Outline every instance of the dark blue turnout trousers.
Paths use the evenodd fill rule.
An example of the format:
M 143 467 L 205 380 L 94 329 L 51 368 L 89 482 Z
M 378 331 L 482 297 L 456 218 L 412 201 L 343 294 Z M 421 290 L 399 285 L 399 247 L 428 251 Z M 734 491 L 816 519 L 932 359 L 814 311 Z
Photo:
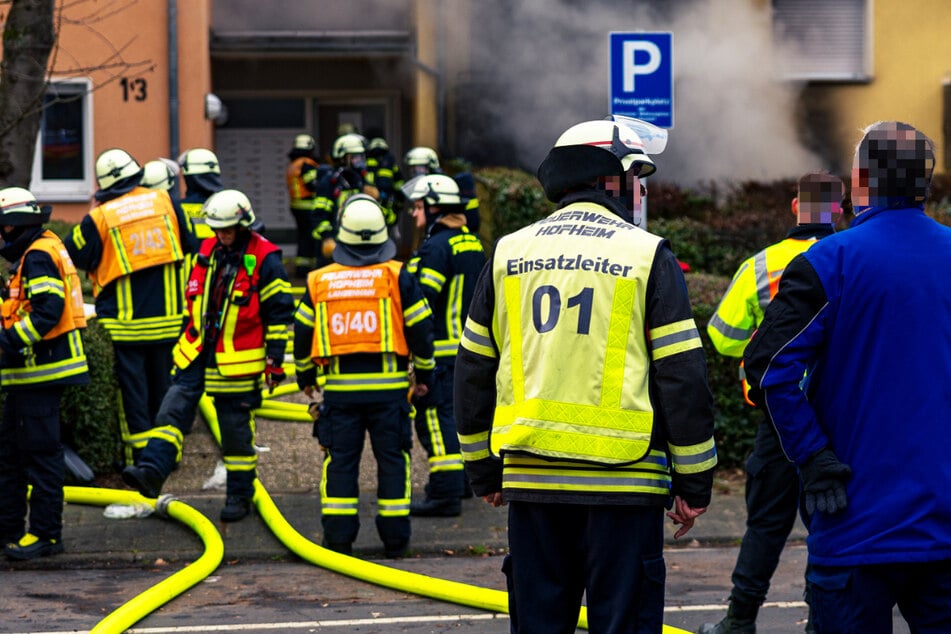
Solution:
M 42 540 L 60 540 L 62 530 L 63 488 L 65 476 L 64 456 L 60 431 L 60 401 L 65 387 L 56 385 L 44 385 L 7 391 L 0 426 L 0 535 L 13 539 L 24 535 L 27 512 L 27 486 L 33 486 L 29 504 L 29 531 Z
M 583 594 L 586 598 L 589 630 L 600 633 L 661 633 L 663 626 L 664 594 L 666 571 L 663 556 L 663 507 L 556 504 L 509 502 L 509 553 L 502 566 L 508 582 L 510 616 L 513 632 L 557 634 L 575 632 Z
M 409 510 L 411 492 L 410 481 L 410 454 L 412 435 L 409 415 L 410 407 L 405 398 L 387 401 L 355 404 L 322 404 L 314 432 L 325 452 L 321 484 L 321 519 L 326 543 L 352 544 L 358 533 L 360 524 L 358 512 L 360 463 L 365 438 L 368 433 L 378 468 L 376 527 L 385 548 L 398 550 L 407 546 L 411 533 Z

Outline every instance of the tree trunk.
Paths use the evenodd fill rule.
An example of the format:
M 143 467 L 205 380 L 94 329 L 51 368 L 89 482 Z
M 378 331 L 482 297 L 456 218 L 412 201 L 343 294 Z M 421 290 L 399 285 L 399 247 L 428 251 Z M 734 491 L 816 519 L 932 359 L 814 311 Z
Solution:
M 47 85 L 47 63 L 55 41 L 54 26 L 54 0 L 12 0 L 3 25 L 3 58 L 0 64 L 0 187 L 12 186 L 29 187 L 36 138 L 41 121 L 43 101 Z

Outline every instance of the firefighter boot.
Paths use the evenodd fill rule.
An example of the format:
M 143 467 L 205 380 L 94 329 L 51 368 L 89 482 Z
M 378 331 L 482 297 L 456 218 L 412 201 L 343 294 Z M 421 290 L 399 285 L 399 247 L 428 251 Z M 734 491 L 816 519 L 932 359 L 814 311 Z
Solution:
M 143 496 L 147 498 L 156 498 L 160 495 L 162 487 L 164 483 L 164 478 L 155 470 L 148 466 L 134 466 L 126 466 L 122 471 L 122 479 L 129 486 L 135 489 Z
M 220 520 L 223 522 L 236 522 L 241 520 L 247 516 L 251 510 L 251 500 L 245 497 L 230 495 L 226 499 L 226 504 L 220 512 Z
M 427 498 L 422 502 L 416 503 L 412 503 L 410 507 L 410 515 L 420 517 L 455 517 L 461 515 L 461 502 L 459 497 L 452 498 Z
M 46 540 L 41 539 L 30 533 L 26 533 L 19 541 L 5 545 L 3 551 L 7 558 L 13 560 L 25 561 L 34 559 L 39 557 L 57 554 L 64 552 L 64 547 L 61 541 L 52 539 Z
M 759 606 L 750 605 L 731 599 L 726 617 L 717 624 L 706 623 L 698 630 L 698 634 L 756 634 L 756 628 L 755 622 Z

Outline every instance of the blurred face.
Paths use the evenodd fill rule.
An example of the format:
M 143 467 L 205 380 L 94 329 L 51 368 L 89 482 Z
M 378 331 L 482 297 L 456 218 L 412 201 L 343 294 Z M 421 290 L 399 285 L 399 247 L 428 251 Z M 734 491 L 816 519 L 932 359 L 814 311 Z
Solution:
M 625 173 L 623 187 L 622 184 L 622 177 L 615 176 L 605 177 L 601 179 L 605 193 L 615 198 L 622 199 L 624 205 L 631 213 L 635 224 L 640 225 L 640 221 L 643 203 L 643 198 L 646 194 L 646 189 L 640 182 L 634 168 Z
M 237 234 L 238 228 L 233 226 L 232 227 L 222 228 L 215 228 L 214 232 L 217 239 L 225 248 L 229 247 L 234 244 Z
M 421 199 L 414 201 L 412 211 L 412 216 L 415 222 L 415 226 L 420 229 L 426 228 L 426 219 L 425 202 Z
M 356 154 L 349 154 L 349 166 L 353 169 L 357 171 L 363 171 L 366 167 L 366 156 L 362 153 Z
M 409 167 L 410 178 L 418 176 L 427 175 L 431 172 L 426 165 L 413 165 Z

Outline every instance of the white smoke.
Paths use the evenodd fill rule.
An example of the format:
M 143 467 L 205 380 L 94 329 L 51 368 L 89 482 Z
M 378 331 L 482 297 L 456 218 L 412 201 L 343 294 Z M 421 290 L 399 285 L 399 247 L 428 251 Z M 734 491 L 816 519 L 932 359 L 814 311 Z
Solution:
M 794 116 L 799 86 L 781 79 L 768 7 L 748 0 L 720 0 L 713 2 L 634 3 L 561 0 L 521 0 L 517 2 L 481 2 L 471 25 L 475 30 L 472 57 L 506 88 L 495 93 L 488 120 L 505 127 L 517 156 L 517 163 L 534 170 L 561 131 L 579 121 L 604 118 L 609 108 L 608 38 L 611 31 L 668 31 L 673 33 L 674 77 L 674 124 L 666 151 L 656 158 L 659 179 L 683 183 L 729 180 L 769 180 L 793 177 L 823 167 L 822 160 L 802 147 L 796 132 Z

